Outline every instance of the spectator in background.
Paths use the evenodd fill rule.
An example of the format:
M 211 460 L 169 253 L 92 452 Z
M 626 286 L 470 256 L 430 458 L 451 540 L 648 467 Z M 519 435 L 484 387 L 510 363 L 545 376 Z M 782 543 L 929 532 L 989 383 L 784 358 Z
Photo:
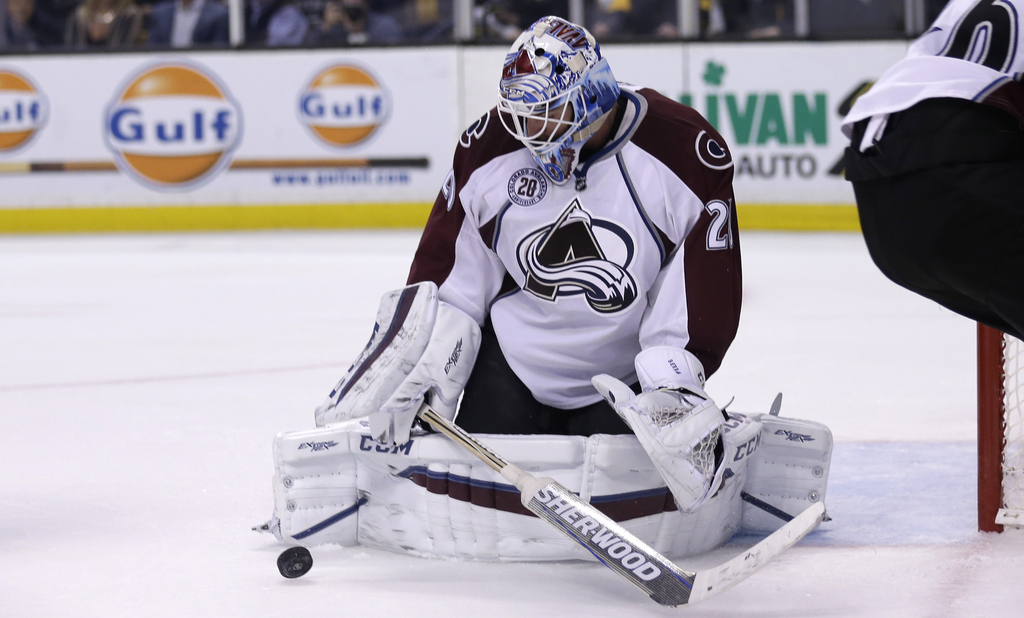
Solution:
M 30 27 L 36 46 L 43 47 L 63 46 L 67 20 L 69 15 L 78 5 L 79 0 L 33 0 L 31 16 L 27 23 Z M 11 46 L 11 40 L 7 30 L 12 27 L 10 17 L 7 13 L 5 0 L 0 0 L 0 49 Z M 24 5 L 20 8 L 16 6 L 12 6 L 11 12 L 25 11 Z M 15 1 L 11 5 L 17 5 Z
M 31 51 L 37 49 L 40 45 L 35 22 L 35 7 L 34 0 L 7 0 L 6 6 L 0 5 L 0 49 L 6 50 Z
M 791 36 L 793 32 L 794 11 L 793 0 L 716 0 L 724 20 L 725 34 L 740 34 L 752 39 L 776 38 L 782 36 Z
M 589 22 L 589 29 L 596 38 L 605 38 L 623 34 L 627 31 L 626 21 L 632 6 L 632 0 L 596 0 L 594 5 L 595 13 L 592 17 L 588 14 Z
M 597 15 L 592 22 L 592 31 L 595 37 L 624 35 L 648 38 L 671 38 L 679 36 L 676 14 L 677 8 L 676 3 L 659 0 L 598 0 Z
M 934 21 L 942 10 L 948 4 L 949 0 L 926 0 L 926 22 L 930 24 Z
M 402 40 L 402 30 L 397 20 L 390 15 L 372 10 L 366 0 L 331 0 L 325 5 L 322 25 L 311 38 L 311 43 L 326 45 L 358 45 L 384 43 L 396 43 Z
M 422 41 L 436 41 L 449 40 L 453 38 L 454 26 L 453 4 L 452 0 L 406 0 L 404 7 L 399 7 L 397 0 L 373 0 L 375 10 L 387 13 L 400 18 L 400 25 L 407 39 Z
M 83 4 L 69 17 L 65 33 L 65 43 L 68 47 L 80 49 L 95 48 L 123 48 L 133 46 L 138 42 L 142 28 L 142 13 L 132 0 L 84 0 Z
M 217 0 L 166 0 L 153 6 L 147 43 L 152 46 L 169 46 L 175 48 L 187 48 L 196 45 L 227 45 L 229 41 L 229 20 L 227 7 Z
M 491 1 L 486 2 L 482 9 L 482 35 L 486 38 L 497 37 L 506 41 L 514 40 L 523 31 L 518 26 L 518 17 L 507 10 L 503 2 Z
M 253 0 L 247 9 L 249 27 L 247 31 L 246 40 L 256 43 L 261 43 L 269 47 L 288 46 L 296 46 L 304 43 L 309 29 L 308 19 L 292 0 Z
M 541 18 L 550 15 L 560 16 L 564 18 L 568 16 L 568 0 L 492 0 L 484 3 L 484 24 L 486 32 L 506 40 L 513 41 L 527 28 Z
M 339 1 L 327 1 L 324 6 L 320 25 L 310 30 L 309 39 L 310 44 L 328 46 L 344 46 L 349 44 L 348 37 L 348 31 L 344 24 L 344 15 Z
M 568 13 L 568 0 L 506 0 L 505 4 L 510 12 L 517 17 L 516 21 L 521 31 L 529 27 L 544 16 L 555 15 L 567 17 Z
M 644 36 L 653 36 L 659 38 L 673 38 L 679 36 L 677 13 L 678 7 L 675 3 L 667 3 L 660 0 L 632 0 L 632 9 L 629 14 L 629 24 L 634 34 Z

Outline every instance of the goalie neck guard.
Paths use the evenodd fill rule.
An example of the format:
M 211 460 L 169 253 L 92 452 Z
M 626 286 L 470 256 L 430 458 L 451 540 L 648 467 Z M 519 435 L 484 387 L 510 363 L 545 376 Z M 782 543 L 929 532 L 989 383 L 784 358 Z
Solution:
M 593 36 L 584 28 L 557 17 L 549 16 L 538 20 L 515 41 L 506 57 L 499 89 L 498 111 L 503 125 L 511 134 L 528 148 L 545 174 L 557 184 L 564 184 L 578 165 L 582 147 L 607 119 L 619 95 L 619 88 L 609 66 Z

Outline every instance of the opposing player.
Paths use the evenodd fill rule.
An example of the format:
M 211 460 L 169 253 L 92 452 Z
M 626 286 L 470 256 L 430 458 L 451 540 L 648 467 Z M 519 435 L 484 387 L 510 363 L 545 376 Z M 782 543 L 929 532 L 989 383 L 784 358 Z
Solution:
M 852 142 L 846 153 L 846 176 L 853 184 L 864 234 L 872 259 L 889 279 L 958 313 L 1018 337 L 1024 335 L 1024 179 L 1024 88 L 1019 81 L 1024 69 L 1024 47 L 1021 43 L 1022 0 L 951 0 L 928 31 L 912 44 L 905 58 L 889 69 L 855 104 L 842 125 Z
M 487 442 L 523 468 L 555 477 L 573 492 L 600 503 L 668 553 L 692 553 L 716 546 L 742 527 L 768 532 L 823 495 L 832 440 L 826 427 L 811 423 L 724 414 L 704 390 L 705 378 L 718 369 L 737 331 L 741 300 L 741 269 L 730 154 L 720 135 L 693 110 L 651 91 L 617 83 L 596 41 L 585 28 L 548 16 L 522 34 L 508 53 L 500 80 L 498 105 L 464 132 L 416 252 L 406 287 L 384 295 L 370 342 L 315 415 L 320 430 L 278 437 L 275 532 L 282 538 L 365 543 L 398 550 L 499 559 L 575 558 L 579 549 L 523 511 L 512 488 L 439 436 L 412 429 L 424 401 L 469 432 L 489 434 Z M 743 490 L 772 501 L 768 508 L 741 517 Z M 767 453 L 759 489 L 746 484 L 748 465 L 758 465 L 760 453 Z M 358 509 L 358 523 L 337 525 Z M 366 427 L 350 425 L 366 416 Z

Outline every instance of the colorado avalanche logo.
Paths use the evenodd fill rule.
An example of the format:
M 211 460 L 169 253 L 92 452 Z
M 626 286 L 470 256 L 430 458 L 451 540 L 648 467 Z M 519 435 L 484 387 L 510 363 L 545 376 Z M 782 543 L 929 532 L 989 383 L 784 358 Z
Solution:
M 531 233 L 522 240 L 517 249 L 518 262 L 527 278 L 523 289 L 542 299 L 554 301 L 560 296 L 583 294 L 591 308 L 600 313 L 610 313 L 620 311 L 630 306 L 637 297 L 637 283 L 626 269 L 632 261 L 634 252 L 633 241 L 625 230 L 609 221 L 595 219 L 582 206 L 577 197 L 552 225 Z M 616 260 L 612 261 L 602 243 L 615 245 Z

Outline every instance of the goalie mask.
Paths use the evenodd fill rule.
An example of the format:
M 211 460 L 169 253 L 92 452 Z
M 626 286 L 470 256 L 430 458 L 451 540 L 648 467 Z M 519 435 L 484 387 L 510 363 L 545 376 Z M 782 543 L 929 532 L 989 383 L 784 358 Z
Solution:
M 593 36 L 585 29 L 557 17 L 549 16 L 539 20 L 517 39 L 506 57 L 499 89 L 498 111 L 503 125 L 517 139 L 527 147 L 542 170 L 557 184 L 564 184 L 578 165 L 581 147 L 606 121 L 619 95 L 619 87 Z

